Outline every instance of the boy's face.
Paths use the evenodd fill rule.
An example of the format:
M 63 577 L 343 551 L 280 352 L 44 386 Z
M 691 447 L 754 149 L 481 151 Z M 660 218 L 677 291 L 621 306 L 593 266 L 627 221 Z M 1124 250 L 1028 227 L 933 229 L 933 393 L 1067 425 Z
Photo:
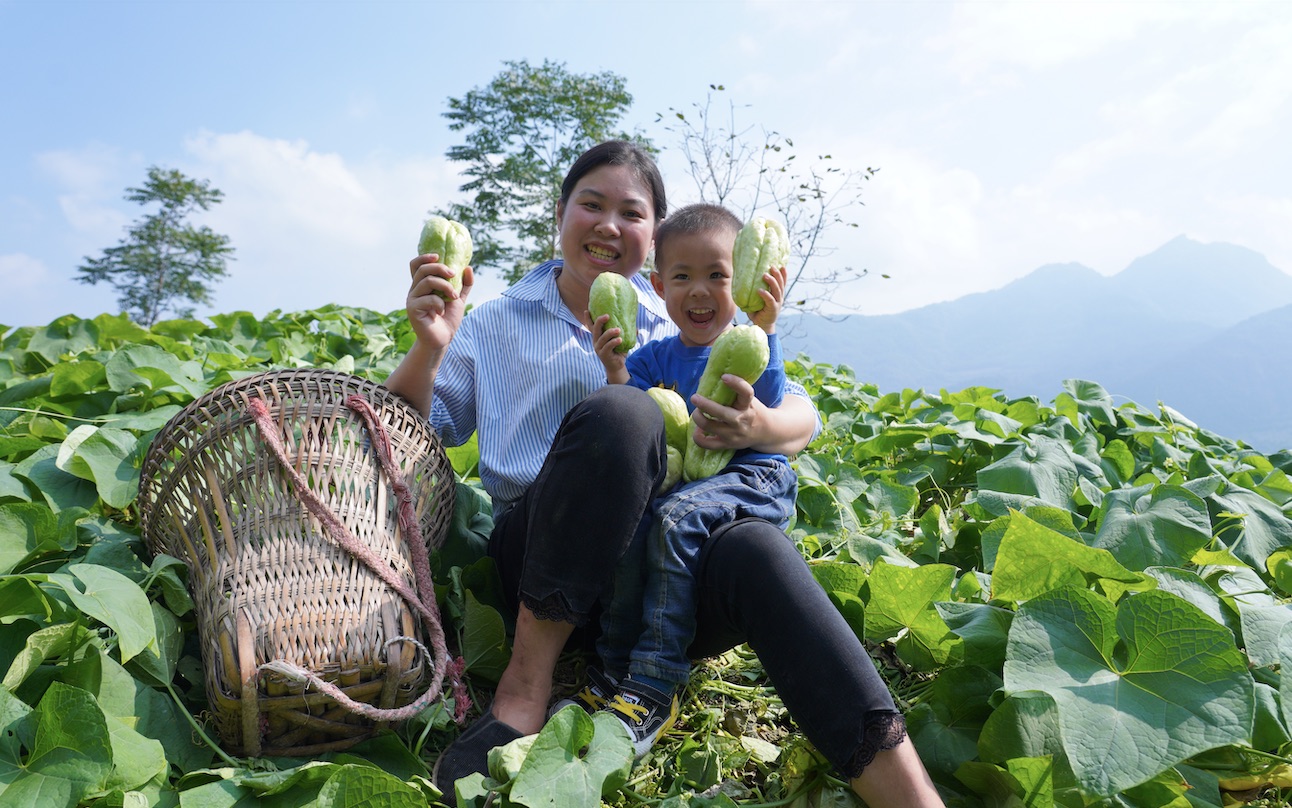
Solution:
M 694 347 L 709 345 L 731 325 L 736 313 L 731 287 L 733 270 L 732 255 L 736 232 L 725 228 L 694 234 L 679 234 L 669 239 L 662 259 L 651 276 L 653 286 L 665 303 L 670 318 L 680 327 L 683 344 Z

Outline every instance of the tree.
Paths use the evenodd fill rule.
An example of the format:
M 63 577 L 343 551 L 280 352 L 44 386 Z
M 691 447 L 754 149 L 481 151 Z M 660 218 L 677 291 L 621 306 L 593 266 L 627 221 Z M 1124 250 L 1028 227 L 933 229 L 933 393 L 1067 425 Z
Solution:
M 463 174 L 470 178 L 459 190 L 473 194 L 471 201 L 453 204 L 439 213 L 467 225 L 475 245 L 474 264 L 500 268 L 510 284 L 535 264 L 556 257 L 559 247 L 555 211 L 564 174 L 582 151 L 604 140 L 631 137 L 613 129 L 632 103 L 623 78 L 612 73 L 572 74 L 561 63 L 546 61 L 537 68 L 524 61 L 506 61 L 505 68 L 488 86 L 448 100 L 451 131 L 466 131 L 465 142 L 446 151 L 450 160 L 468 164 Z
M 835 165 L 831 154 L 818 155 L 815 162 L 799 163 L 792 139 L 775 131 L 739 123 L 736 104 L 728 98 L 725 108 L 715 105 L 715 94 L 725 92 L 723 85 L 710 85 L 704 104 L 694 103 L 690 115 L 674 108 L 656 118 L 667 123 L 663 128 L 675 137 L 701 201 L 727 206 L 747 221 L 761 210 L 770 208 L 785 224 L 791 245 L 791 260 L 785 297 L 787 307 L 816 311 L 834 288 L 867 275 L 867 270 L 824 261 L 838 249 L 829 243 L 828 232 L 836 227 L 857 227 L 848 214 L 861 205 L 862 187 L 879 169 L 845 169 Z M 812 294 L 807 290 L 814 286 L 822 293 Z
M 168 308 L 180 317 L 192 317 L 192 309 L 178 306 L 181 301 L 205 304 L 210 302 L 212 289 L 210 283 L 226 274 L 225 266 L 234 251 L 227 236 L 215 233 L 208 227 L 195 227 L 184 220 L 198 209 L 205 211 L 222 200 L 222 192 L 209 186 L 209 181 L 186 178 L 181 172 L 152 166 L 148 170 L 147 181 L 142 188 L 128 188 L 124 199 L 144 205 L 160 203 L 160 210 L 136 221 L 127 228 L 127 237 L 117 246 L 106 249 L 102 257 L 91 259 L 87 257 L 76 280 L 91 285 L 106 281 L 118 289 L 121 309 L 142 326 L 151 327 Z

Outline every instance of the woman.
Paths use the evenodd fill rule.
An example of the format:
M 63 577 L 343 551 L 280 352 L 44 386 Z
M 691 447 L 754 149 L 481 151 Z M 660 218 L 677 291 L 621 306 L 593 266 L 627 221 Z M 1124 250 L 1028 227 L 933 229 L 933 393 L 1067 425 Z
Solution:
M 636 388 L 604 385 L 604 370 L 595 353 L 587 305 L 590 284 L 603 271 L 629 277 L 640 291 L 639 330 L 644 341 L 675 333 L 662 304 L 639 274 L 667 208 L 662 180 L 651 156 L 632 143 L 612 140 L 580 155 L 563 182 L 557 213 L 563 259 L 538 266 L 498 298 L 463 316 L 472 270 L 464 269 L 461 293 L 453 293 L 449 270 L 432 255 L 414 257 L 406 309 L 417 340 L 385 385 L 427 415 L 447 445 L 457 445 L 479 432 L 481 480 L 495 501 L 495 525 L 488 550 L 518 613 L 513 652 L 488 711 L 440 755 L 435 778 L 451 804 L 455 779 L 485 769 L 489 749 L 542 728 L 557 660 L 574 627 L 587 623 L 667 466 L 662 417 L 653 400 Z M 939 798 L 904 731 L 904 724 L 869 657 L 782 532 L 766 522 L 745 519 L 715 533 L 703 551 L 694 656 L 712 655 L 745 641 L 756 651 L 787 707 L 816 747 L 852 779 L 854 790 L 872 805 L 941 805 Z M 766 409 L 744 381 L 728 376 L 738 396 L 729 408 L 698 398 L 697 411 L 713 417 L 696 441 L 710 449 L 752 447 L 793 455 L 809 443 L 818 420 L 805 395 L 789 395 L 780 408 Z

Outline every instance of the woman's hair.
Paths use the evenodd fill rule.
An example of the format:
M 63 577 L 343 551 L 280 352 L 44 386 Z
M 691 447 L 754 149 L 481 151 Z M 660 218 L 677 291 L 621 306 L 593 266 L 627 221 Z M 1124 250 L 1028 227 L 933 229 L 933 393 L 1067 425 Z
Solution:
M 615 140 L 601 143 L 589 149 L 577 158 L 564 179 L 561 187 L 560 204 L 565 205 L 578 182 L 590 172 L 605 165 L 630 167 L 646 186 L 652 197 L 653 211 L 657 222 L 665 218 L 667 211 L 666 195 L 662 178 L 654 159 L 643 147 L 630 141 Z
M 655 236 L 655 263 L 657 267 L 664 263 L 664 248 L 674 238 L 681 235 L 693 235 L 716 231 L 728 231 L 734 234 L 739 232 L 744 225 L 738 217 L 723 206 L 703 203 L 697 203 L 680 208 L 662 222 L 657 229 Z

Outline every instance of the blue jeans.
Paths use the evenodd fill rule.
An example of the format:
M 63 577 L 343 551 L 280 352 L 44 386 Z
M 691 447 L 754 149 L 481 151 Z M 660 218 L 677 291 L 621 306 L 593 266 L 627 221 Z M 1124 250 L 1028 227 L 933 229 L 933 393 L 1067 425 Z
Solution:
M 607 674 L 620 680 L 626 674 L 648 677 L 677 686 L 686 682 L 692 665 L 687 650 L 696 634 L 697 574 L 702 547 L 715 530 L 738 519 L 757 519 L 784 528 L 794 511 L 798 477 L 782 457 L 755 457 L 743 461 L 739 458 L 712 477 L 679 485 L 655 500 L 616 569 L 612 589 L 604 599 L 598 653 Z

